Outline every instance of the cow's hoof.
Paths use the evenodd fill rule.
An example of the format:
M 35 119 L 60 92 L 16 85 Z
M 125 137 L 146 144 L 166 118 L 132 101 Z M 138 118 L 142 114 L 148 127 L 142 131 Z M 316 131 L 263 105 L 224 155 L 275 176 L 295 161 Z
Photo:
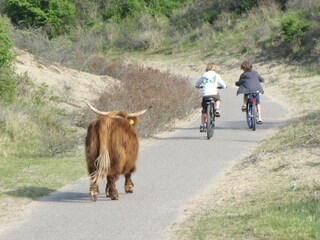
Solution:
M 119 194 L 118 196 L 118 191 L 114 191 L 113 189 L 107 189 L 106 193 L 106 197 L 111 199 L 112 200 L 118 200 Z
M 98 196 L 99 192 L 95 191 L 90 191 L 91 200 L 95 202 L 97 201 Z
M 131 187 L 125 187 L 125 192 L 128 193 L 133 193 L 133 187 L 129 186 Z
M 110 194 L 108 188 L 105 193 L 106 193 L 106 197 L 109 198 L 110 198 Z
M 91 195 L 91 200 L 94 202 L 96 202 L 98 197 L 97 195 Z
M 110 196 L 110 199 L 113 200 L 118 200 L 120 198 L 117 196 Z

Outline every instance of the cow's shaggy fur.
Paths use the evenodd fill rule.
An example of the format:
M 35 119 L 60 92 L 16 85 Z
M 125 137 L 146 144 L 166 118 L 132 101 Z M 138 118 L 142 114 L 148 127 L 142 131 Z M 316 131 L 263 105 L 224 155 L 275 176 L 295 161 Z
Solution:
M 131 179 L 131 175 L 136 169 L 136 162 L 138 154 L 139 142 L 135 128 L 138 118 L 133 116 L 129 116 L 126 112 L 108 112 L 105 116 L 100 116 L 89 124 L 86 139 L 86 147 L 85 149 L 88 172 L 91 179 L 90 189 L 90 193 L 93 201 L 96 201 L 99 193 L 99 182 L 104 179 L 107 179 L 106 190 L 105 188 L 106 197 L 109 197 L 113 200 L 118 199 L 118 192 L 115 183 L 120 175 L 125 175 L 125 189 L 126 193 L 133 192 L 133 187 L 134 185 Z

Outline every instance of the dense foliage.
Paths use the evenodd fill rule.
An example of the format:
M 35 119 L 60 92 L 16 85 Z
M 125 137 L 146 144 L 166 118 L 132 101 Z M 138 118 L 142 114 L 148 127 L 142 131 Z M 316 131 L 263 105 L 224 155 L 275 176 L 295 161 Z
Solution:
M 79 10 L 85 14 L 83 15 L 89 15 L 93 16 L 93 12 L 97 12 L 94 15 L 96 18 L 100 18 L 104 21 L 110 21 L 119 23 L 120 22 L 128 17 L 133 17 L 140 16 L 144 14 L 149 14 L 153 16 L 157 16 L 162 15 L 169 17 L 173 10 L 177 9 L 188 2 L 191 2 L 191 0 L 151 0 L 113 0 L 105 1 L 101 0 L 89 1 L 84 1 L 74 0 L 75 3 Z M 93 20 L 85 17 L 87 19 L 87 23 Z
M 245 53 L 282 59 L 284 55 L 297 60 L 316 60 L 319 56 L 320 28 L 318 22 L 320 18 L 320 4 L 318 0 L 303 1 L 293 0 L 247 0 L 243 1 L 233 0 L 190 0 L 186 1 L 178 0 L 153 1 L 141 0 L 111 0 L 107 1 L 99 0 L 90 1 L 70 0 L 26 0 L 22 1 L 12 0 L 6 1 L 0 0 L 0 12 L 10 17 L 12 23 L 21 30 L 15 35 L 20 42 L 14 41 L 17 46 L 29 49 L 33 52 L 63 63 L 71 67 L 78 66 L 79 69 L 88 70 L 82 66 L 88 63 L 81 58 L 92 59 L 86 54 L 100 55 L 113 50 L 128 51 L 162 51 L 168 54 L 193 49 L 204 51 L 213 50 L 219 53 L 227 51 L 232 54 Z M 47 55 L 48 48 L 59 49 L 59 53 Z M 36 30 L 37 36 L 32 35 Z
M 285 41 L 291 43 L 295 41 L 300 39 L 303 33 L 307 31 L 311 24 L 310 23 L 305 17 L 304 15 L 299 13 L 300 12 L 295 12 L 284 16 L 284 17 L 281 21 L 281 27 Z
M 6 20 L 0 17 L 0 67 L 3 67 L 4 65 L 9 63 L 13 58 L 13 56 L 10 50 L 13 44 L 9 37 L 7 29 L 7 25 Z
M 7 25 L 7 21 L 4 19 L 0 17 L 0 99 L 5 102 L 10 102 L 14 100 L 16 89 L 16 83 L 13 77 L 13 72 L 11 66 L 11 62 L 14 58 L 13 54 L 11 52 L 11 47 L 13 46 L 12 42 L 9 37 L 8 32 Z
M 75 18 L 76 8 L 74 4 L 67 0 L 36 0 L 38 1 L 30 0 L 26 0 L 22 1 L 18 0 L 7 0 L 4 6 L 5 12 L 10 18 L 12 22 L 16 25 L 22 27 L 43 27 L 46 31 L 50 37 L 53 37 L 69 31 L 71 26 L 74 25 Z
M 111 20 L 117 22 L 119 22 L 129 16 L 138 16 L 144 13 L 149 13 L 154 16 L 160 15 L 164 15 L 169 17 L 172 12 L 172 10 L 177 8 L 181 6 L 184 1 L 180 0 L 156 0 L 152 1 L 140 0 L 130 0 L 122 1 L 113 0 L 105 2 L 103 10 L 100 10 L 104 20 Z

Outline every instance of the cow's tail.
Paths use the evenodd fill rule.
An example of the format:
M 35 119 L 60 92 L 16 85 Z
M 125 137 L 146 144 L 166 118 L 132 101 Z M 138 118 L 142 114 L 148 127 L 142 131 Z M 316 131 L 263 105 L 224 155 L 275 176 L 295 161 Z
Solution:
M 96 171 L 93 172 L 91 178 L 92 176 L 92 182 L 97 184 L 102 180 L 106 178 L 109 172 L 110 166 L 111 166 L 111 162 L 109 153 L 108 148 L 108 139 L 110 131 L 110 121 L 106 121 L 101 124 L 99 133 L 99 145 L 100 153 L 95 162 Z

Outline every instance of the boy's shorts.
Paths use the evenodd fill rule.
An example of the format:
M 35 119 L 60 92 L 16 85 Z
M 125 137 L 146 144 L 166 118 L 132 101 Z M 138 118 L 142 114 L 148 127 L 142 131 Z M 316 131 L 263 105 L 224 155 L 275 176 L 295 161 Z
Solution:
M 207 102 L 209 98 L 213 98 L 215 102 L 216 101 L 221 100 L 220 97 L 220 96 L 218 93 L 217 95 L 203 96 L 202 99 L 202 104 L 201 102 L 202 109 L 202 113 L 206 113 L 207 111 Z

